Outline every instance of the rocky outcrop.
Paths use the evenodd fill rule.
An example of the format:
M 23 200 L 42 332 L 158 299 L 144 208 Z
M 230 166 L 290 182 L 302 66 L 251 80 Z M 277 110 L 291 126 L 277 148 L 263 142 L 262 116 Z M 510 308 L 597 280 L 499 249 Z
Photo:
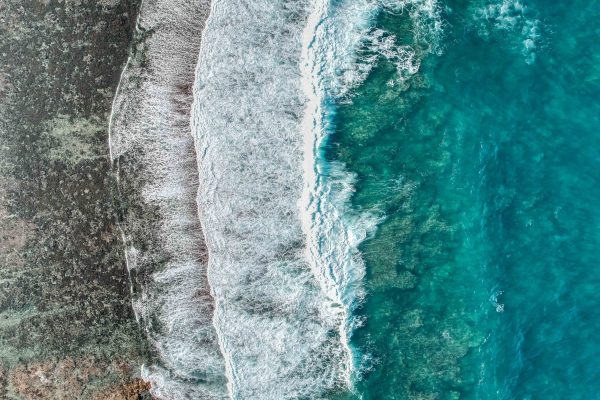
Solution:
M 8 0 L 0 2 L 0 367 L 0 399 L 89 399 L 107 389 L 131 399 L 138 368 L 144 358 L 144 346 L 131 307 L 130 289 L 121 240 L 116 224 L 118 211 L 114 201 L 114 187 L 108 148 L 108 118 L 119 77 L 127 57 L 138 4 L 137 0 L 106 1 L 86 0 Z

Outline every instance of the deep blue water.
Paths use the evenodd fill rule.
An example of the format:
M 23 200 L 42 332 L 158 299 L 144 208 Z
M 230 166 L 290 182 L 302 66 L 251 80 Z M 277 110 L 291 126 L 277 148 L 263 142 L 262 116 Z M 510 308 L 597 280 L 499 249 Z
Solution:
M 357 383 L 357 392 L 366 399 L 600 399 L 600 209 L 600 1 L 476 1 L 442 0 L 440 4 L 444 25 L 439 54 L 425 52 L 426 44 L 414 42 L 408 13 L 381 12 L 374 25 L 396 36 L 398 43 L 412 45 L 422 57 L 420 70 L 403 84 L 390 85 L 398 73 L 391 63 L 381 59 L 367 80 L 353 91 L 351 100 L 336 105 L 335 128 L 327 148 L 327 160 L 344 162 L 348 170 L 357 174 L 356 191 L 351 199 L 354 210 L 374 212 L 385 217 L 374 236 L 360 245 L 367 269 L 366 287 L 368 295 L 358 313 L 366 317 L 365 325 L 356 331 L 351 341 L 366 372 Z

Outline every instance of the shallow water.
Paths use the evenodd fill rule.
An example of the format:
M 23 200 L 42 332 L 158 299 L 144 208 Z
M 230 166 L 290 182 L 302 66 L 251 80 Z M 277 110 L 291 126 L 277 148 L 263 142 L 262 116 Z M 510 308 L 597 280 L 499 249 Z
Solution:
M 396 43 L 410 45 L 421 61 L 419 72 L 402 81 L 394 64 L 381 56 L 366 80 L 347 96 L 335 99 L 330 111 L 333 126 L 326 150 L 328 162 L 342 163 L 357 176 L 351 201 L 352 212 L 371 212 L 383 218 L 375 235 L 360 245 L 366 268 L 366 299 L 357 313 L 367 319 L 351 338 L 358 362 L 365 372 L 356 383 L 357 392 L 366 399 L 440 398 L 531 399 L 594 398 L 600 386 L 597 361 L 600 351 L 594 329 L 600 318 L 598 297 L 593 293 L 600 280 L 596 259 L 600 242 L 597 211 L 599 154 L 598 113 L 600 43 L 596 19 L 600 13 L 600 3 L 576 1 L 566 5 L 540 0 L 524 2 L 445 1 L 438 4 L 445 26 L 433 52 L 426 42 L 410 34 L 415 22 L 405 13 L 383 10 L 373 22 L 373 26 L 396 36 Z

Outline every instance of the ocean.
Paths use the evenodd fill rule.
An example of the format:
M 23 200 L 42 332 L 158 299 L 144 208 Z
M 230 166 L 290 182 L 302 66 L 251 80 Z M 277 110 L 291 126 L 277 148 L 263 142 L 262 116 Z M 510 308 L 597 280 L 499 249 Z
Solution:
M 9 1 L 0 10 L 0 133 L 0 398 L 99 398 L 281 400 L 487 400 L 600 399 L 600 342 L 595 331 L 600 324 L 600 210 L 600 1 L 497 0 L 273 0 Z
M 225 361 L 229 395 L 234 398 L 489 399 L 594 399 L 600 370 L 595 366 L 600 350 L 593 331 L 599 316 L 594 290 L 600 278 L 594 267 L 599 241 L 596 224 L 598 144 L 598 30 L 593 22 L 600 12 L 599 4 L 583 3 L 564 5 L 539 1 L 354 0 L 350 1 L 214 2 L 204 32 L 196 75 L 192 123 L 199 168 L 199 211 L 209 253 L 208 276 L 216 303 L 214 322 Z
M 599 298 L 594 292 L 600 282 L 597 258 L 600 241 L 598 230 L 599 102 L 600 31 L 594 21 L 600 13 L 598 2 L 503 1 L 438 1 L 390 2 L 371 17 L 369 33 L 377 38 L 377 47 L 370 38 L 358 51 L 358 60 L 374 63 L 365 79 L 345 93 L 328 97 L 329 137 L 322 150 L 329 165 L 341 165 L 354 179 L 347 213 L 377 215 L 377 231 L 358 246 L 365 265 L 364 300 L 354 313 L 364 322 L 350 337 L 358 370 L 354 387 L 362 399 L 588 399 L 598 397 L 600 370 L 597 365 L 600 348 L 595 330 L 600 320 Z M 402 61 L 401 51 L 414 51 L 415 60 Z M 406 72 L 414 61 L 419 63 L 418 71 Z M 382 51 L 379 42 L 390 43 Z

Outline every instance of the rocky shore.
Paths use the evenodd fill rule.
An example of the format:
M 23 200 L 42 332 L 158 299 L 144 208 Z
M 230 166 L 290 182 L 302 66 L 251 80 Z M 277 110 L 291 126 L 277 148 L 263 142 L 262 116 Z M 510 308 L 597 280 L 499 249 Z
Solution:
M 130 285 L 124 259 L 124 249 L 116 223 L 115 187 L 108 150 L 108 116 L 121 71 L 126 61 L 139 4 L 139 0 L 5 0 L 0 5 L 0 399 L 147 399 L 148 384 L 136 377 L 147 353 L 131 308 Z

